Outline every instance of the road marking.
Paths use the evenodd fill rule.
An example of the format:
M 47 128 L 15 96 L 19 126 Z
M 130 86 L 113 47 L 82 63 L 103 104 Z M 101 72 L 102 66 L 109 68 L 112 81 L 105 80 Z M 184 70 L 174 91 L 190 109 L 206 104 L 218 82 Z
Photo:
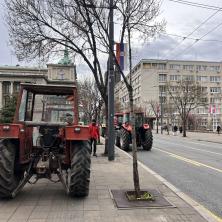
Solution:
M 211 214 L 211 216 L 215 218 L 218 222 L 222 222 L 222 218 L 216 215 L 207 209 L 202 205 L 201 206 L 205 208 L 206 211 L 210 214 Z
M 186 162 L 189 163 L 190 163 L 196 166 L 200 166 L 208 168 L 216 171 L 222 173 L 222 169 L 220 169 L 210 166 L 209 165 L 198 162 L 184 157 L 170 152 L 157 148 L 154 148 L 160 151 L 161 152 L 166 153 L 173 157 Z
M 187 146 L 180 144 L 179 145 L 190 149 L 197 150 L 209 153 L 213 154 L 222 155 L 222 153 L 212 152 L 214 151 L 209 151 L 197 148 L 195 148 Z M 168 139 L 167 142 L 165 140 L 164 143 L 175 144 L 175 142 L 170 142 Z M 199 144 L 197 143 L 196 143 L 194 144 Z M 199 145 L 204 145 L 202 144 L 201 144 Z

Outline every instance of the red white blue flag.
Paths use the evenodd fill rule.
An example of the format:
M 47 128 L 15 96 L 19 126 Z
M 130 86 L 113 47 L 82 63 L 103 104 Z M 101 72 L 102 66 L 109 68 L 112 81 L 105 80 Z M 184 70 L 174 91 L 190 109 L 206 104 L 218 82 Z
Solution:
M 127 44 L 125 43 L 116 43 L 116 56 L 118 63 L 119 64 L 122 71 L 126 71 L 127 69 Z

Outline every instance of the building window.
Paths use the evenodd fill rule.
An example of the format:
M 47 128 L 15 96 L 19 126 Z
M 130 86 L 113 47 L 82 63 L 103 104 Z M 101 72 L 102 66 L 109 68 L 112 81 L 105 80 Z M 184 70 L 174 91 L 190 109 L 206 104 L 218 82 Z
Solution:
M 210 87 L 210 92 L 213 93 L 220 93 L 221 92 L 221 88 L 219 87 Z
M 186 70 L 193 70 L 194 69 L 194 65 L 183 65 L 183 69 Z
M 210 76 L 210 82 L 220 82 L 220 76 Z
M 221 101 L 221 99 L 219 98 L 210 98 L 210 103 L 212 104 L 216 103 L 220 103 Z
M 207 70 L 207 66 L 205 65 L 197 65 L 196 68 L 197 71 L 206 71 Z
M 181 77 L 180 75 L 170 75 L 170 80 L 173 81 L 179 81 Z
M 158 64 L 157 65 L 157 69 L 161 70 L 165 70 L 166 68 L 166 64 L 160 64 L 162 63 Z
M 3 89 L 3 94 L 9 94 L 10 92 L 10 82 L 3 82 L 2 91 Z
M 162 91 L 162 93 L 166 93 L 166 86 L 165 85 L 161 85 L 160 84 L 159 89 L 160 94 Z
M 207 126 L 207 119 L 203 118 L 204 119 L 201 119 L 200 125 L 203 126 Z
M 194 80 L 194 76 L 190 75 L 184 75 L 183 78 L 183 80 L 189 81 L 193 81 Z
M 167 80 L 167 75 L 165 74 L 159 74 L 159 82 L 166 82 Z
M 220 66 L 209 66 L 208 69 L 210 71 L 220 71 Z
M 170 69 L 177 70 L 179 70 L 181 68 L 179 64 L 170 64 Z
M 13 93 L 18 93 L 20 89 L 20 83 L 18 82 L 14 82 L 13 89 Z
M 203 107 L 199 107 L 201 108 L 197 108 L 197 113 L 200 114 L 207 114 L 207 109 Z
M 201 87 L 201 92 L 203 93 L 207 93 L 207 87 Z
M 207 82 L 208 81 L 208 77 L 206 76 L 196 76 L 196 81 Z

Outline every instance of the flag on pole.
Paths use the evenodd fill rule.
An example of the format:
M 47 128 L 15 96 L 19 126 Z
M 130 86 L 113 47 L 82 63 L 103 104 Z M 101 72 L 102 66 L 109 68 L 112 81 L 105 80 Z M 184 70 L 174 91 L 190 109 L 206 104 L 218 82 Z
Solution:
M 118 63 L 119 64 L 122 71 L 126 71 L 127 69 L 127 62 L 128 56 L 127 43 L 116 43 L 116 56 Z
M 209 113 L 212 114 L 212 105 L 210 105 L 209 108 Z
M 216 113 L 216 105 L 214 103 L 213 109 L 213 113 Z

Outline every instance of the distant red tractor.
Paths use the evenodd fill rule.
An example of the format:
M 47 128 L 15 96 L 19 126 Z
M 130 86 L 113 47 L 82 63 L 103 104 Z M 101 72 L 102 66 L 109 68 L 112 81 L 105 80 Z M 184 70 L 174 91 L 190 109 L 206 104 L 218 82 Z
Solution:
M 116 139 L 116 146 L 117 146 L 126 151 L 130 150 L 130 144 L 132 143 L 132 139 L 131 135 L 132 127 L 130 123 L 130 113 L 126 112 L 128 113 L 118 113 L 115 115 L 115 119 Z M 138 147 L 143 147 L 143 149 L 148 151 L 151 150 L 153 142 L 153 137 L 151 129 L 144 116 L 144 113 L 140 112 L 136 112 L 138 113 L 135 113 L 135 117 L 136 137 L 136 143 Z
M 47 85 L 21 84 L 20 95 L 18 99 L 16 113 L 12 124 L 0 124 L 0 198 L 14 198 L 27 182 L 34 183 L 43 178 L 47 178 L 54 182 L 62 182 L 67 193 L 71 196 L 87 196 L 89 191 L 90 173 L 90 167 L 91 161 L 90 157 L 89 130 L 87 126 L 78 125 L 78 110 L 77 89 L 75 86 L 61 85 Z

